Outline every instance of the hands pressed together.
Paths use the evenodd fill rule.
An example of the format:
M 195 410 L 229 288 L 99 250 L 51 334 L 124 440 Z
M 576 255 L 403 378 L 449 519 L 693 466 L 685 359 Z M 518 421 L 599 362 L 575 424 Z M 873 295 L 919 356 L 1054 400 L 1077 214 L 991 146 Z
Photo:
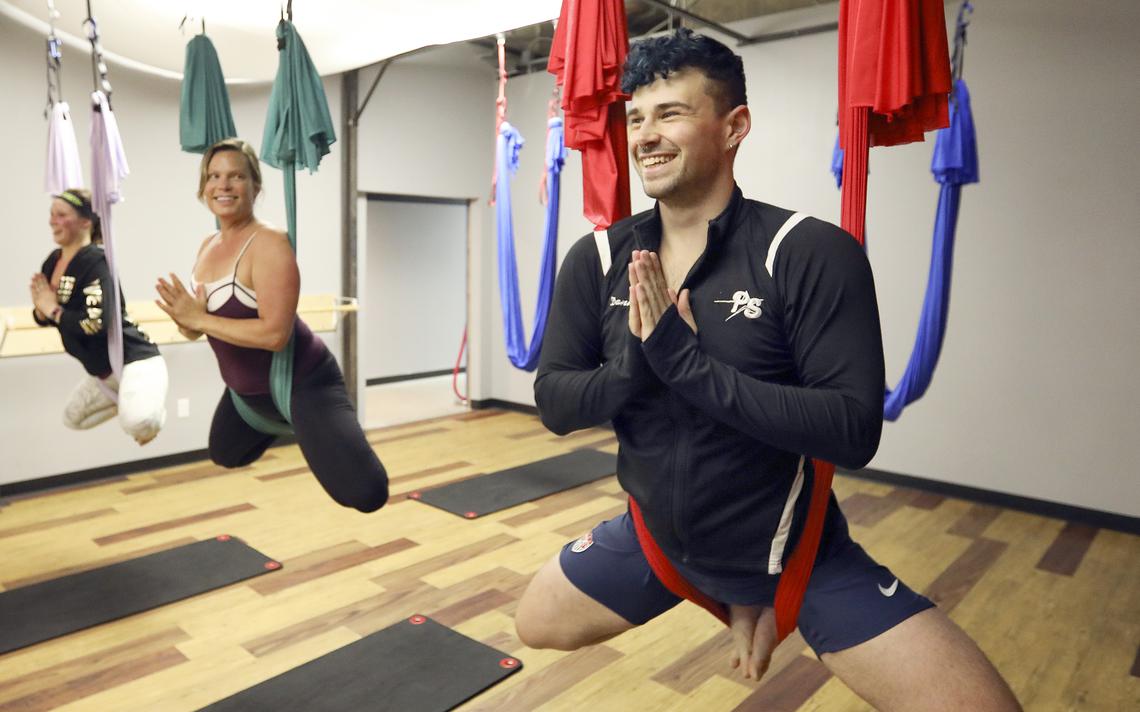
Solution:
M 55 289 L 52 288 L 44 274 L 36 272 L 31 279 L 29 289 L 35 310 L 44 318 L 51 318 L 52 314 L 59 305 Z
M 670 306 L 676 306 L 681 317 L 695 334 L 698 330 L 690 306 L 688 289 L 681 290 L 680 294 L 667 286 L 667 282 L 657 253 L 645 250 L 633 250 L 629 270 L 630 292 L 629 327 L 632 333 L 644 342 L 649 338 L 657 324 Z
M 156 285 L 156 290 L 161 298 L 154 301 L 182 330 L 200 333 L 202 330 L 200 324 L 201 318 L 207 314 L 205 289 L 203 285 L 199 285 L 194 293 L 190 292 L 175 274 L 169 273 L 169 279 L 159 278 Z

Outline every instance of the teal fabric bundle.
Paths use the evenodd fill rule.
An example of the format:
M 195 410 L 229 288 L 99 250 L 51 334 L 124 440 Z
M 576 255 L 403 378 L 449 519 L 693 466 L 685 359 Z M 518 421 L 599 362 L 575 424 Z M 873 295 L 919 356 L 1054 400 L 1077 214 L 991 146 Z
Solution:
M 218 141 L 237 135 L 224 78 L 217 53 L 212 42 L 205 34 L 194 36 L 187 45 L 184 76 L 181 88 L 180 115 L 180 139 L 182 151 L 201 154 Z
M 297 241 L 295 172 L 301 166 L 314 173 L 336 138 L 322 82 L 302 40 L 292 23 L 282 20 L 277 27 L 279 66 L 270 97 L 260 156 L 261 160 L 283 171 L 289 240 L 295 251 Z M 275 406 L 286 421 L 291 422 L 291 400 L 293 369 L 294 339 L 291 335 L 287 347 L 273 355 L 270 372 L 270 387 Z M 283 423 L 265 418 L 231 391 L 235 406 L 246 422 L 259 431 L 274 435 L 290 431 Z

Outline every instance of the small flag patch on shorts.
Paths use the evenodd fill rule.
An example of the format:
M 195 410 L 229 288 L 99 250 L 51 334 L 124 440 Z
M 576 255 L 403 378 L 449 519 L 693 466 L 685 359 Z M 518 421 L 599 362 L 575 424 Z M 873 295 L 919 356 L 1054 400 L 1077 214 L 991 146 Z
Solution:
M 571 551 L 575 553 L 579 553 L 583 552 L 593 544 L 592 532 L 588 532 L 574 543 L 571 548 Z

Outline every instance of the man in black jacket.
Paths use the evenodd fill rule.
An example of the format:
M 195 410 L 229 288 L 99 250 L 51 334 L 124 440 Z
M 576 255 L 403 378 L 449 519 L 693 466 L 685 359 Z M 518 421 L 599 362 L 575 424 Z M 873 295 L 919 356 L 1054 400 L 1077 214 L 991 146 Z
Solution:
M 734 180 L 733 164 L 739 144 L 751 129 L 741 59 L 716 41 L 684 30 L 634 45 L 627 61 L 622 88 L 633 95 L 628 116 L 629 148 L 647 194 L 658 200 L 655 208 L 577 242 L 561 267 L 535 385 L 536 402 L 545 425 L 559 434 L 612 421 L 619 440 L 618 478 L 643 517 L 644 527 L 677 572 L 704 596 L 726 607 L 735 643 L 732 664 L 753 680 L 763 675 L 776 640 L 772 603 L 781 574 L 802 533 L 813 477 L 813 456 L 855 469 L 867 463 L 876 451 L 882 426 L 884 370 L 879 320 L 870 265 L 853 237 L 831 224 L 743 197 Z M 909 589 L 849 538 L 845 519 L 831 496 L 816 562 L 798 619 L 803 636 L 833 673 L 879 709 L 1017 710 L 1013 695 L 978 647 L 928 600 Z M 629 512 L 569 544 L 539 571 L 520 603 L 515 621 L 521 640 L 529 646 L 570 649 L 601 642 L 661 614 L 681 601 L 655 578 Z

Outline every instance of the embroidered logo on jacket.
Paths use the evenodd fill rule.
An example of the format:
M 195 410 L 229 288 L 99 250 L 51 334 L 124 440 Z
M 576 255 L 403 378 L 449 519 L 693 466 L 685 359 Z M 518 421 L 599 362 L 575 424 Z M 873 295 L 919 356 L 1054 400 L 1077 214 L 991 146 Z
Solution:
M 742 313 L 746 318 L 753 319 L 759 318 L 762 314 L 761 306 L 764 299 L 751 297 L 746 290 L 738 290 L 733 295 L 732 299 L 728 300 L 715 300 L 715 303 L 723 303 L 732 305 L 730 313 L 725 320 L 726 321 Z
M 608 307 L 620 306 L 629 307 L 631 302 L 627 299 L 624 300 L 611 296 L 609 300 Z

